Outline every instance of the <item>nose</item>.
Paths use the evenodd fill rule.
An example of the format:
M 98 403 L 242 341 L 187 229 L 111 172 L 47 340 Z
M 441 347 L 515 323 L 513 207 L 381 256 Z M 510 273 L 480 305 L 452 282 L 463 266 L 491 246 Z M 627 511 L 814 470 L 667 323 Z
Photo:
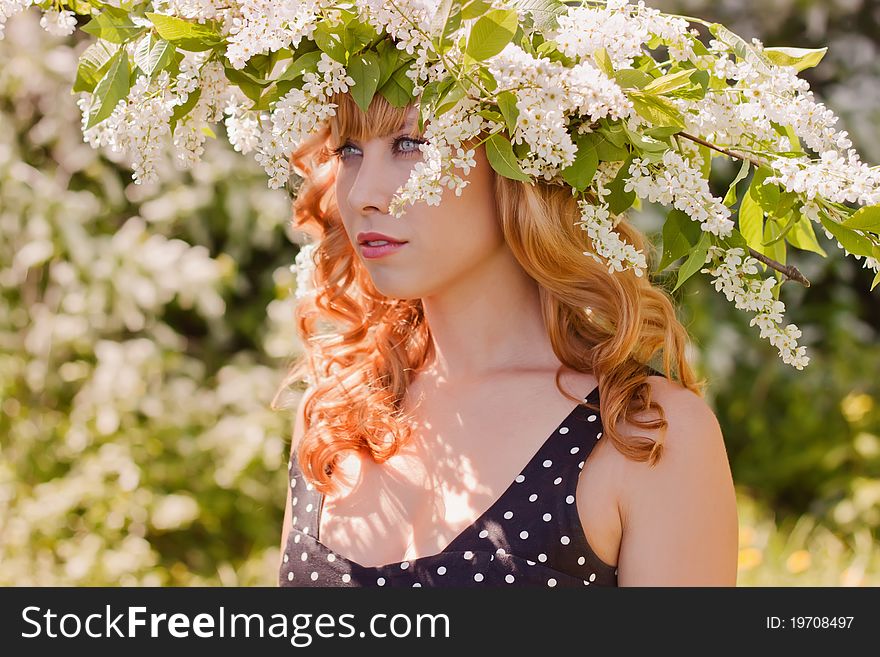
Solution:
M 361 161 L 348 195 L 348 200 L 352 209 L 363 214 L 375 213 L 388 214 L 390 202 L 394 192 L 398 186 L 389 173 L 391 169 L 391 163 L 382 161 L 381 155 L 376 154 L 370 155 L 369 150 L 365 148 L 360 157 Z

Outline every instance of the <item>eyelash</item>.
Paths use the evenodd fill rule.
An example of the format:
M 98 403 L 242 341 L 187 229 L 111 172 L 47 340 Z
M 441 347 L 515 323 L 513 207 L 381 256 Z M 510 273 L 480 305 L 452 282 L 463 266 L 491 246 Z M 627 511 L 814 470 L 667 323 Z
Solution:
M 331 151 L 332 155 L 341 160 L 348 159 L 343 154 L 344 149 L 350 146 L 357 148 L 347 141 Z M 424 144 L 428 141 L 404 136 L 395 139 L 393 143 L 395 147 L 402 141 L 408 141 L 417 144 Z M 400 152 L 404 156 L 422 153 L 417 147 L 416 149 Z

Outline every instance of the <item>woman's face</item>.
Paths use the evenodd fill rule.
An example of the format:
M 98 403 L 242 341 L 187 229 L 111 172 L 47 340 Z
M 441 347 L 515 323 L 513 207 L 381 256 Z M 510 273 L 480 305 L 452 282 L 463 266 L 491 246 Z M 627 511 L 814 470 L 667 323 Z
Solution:
M 420 140 L 408 136 L 418 118 L 418 108 L 412 106 L 402 129 L 392 135 L 374 136 L 363 142 L 349 139 L 339 145 L 342 149 L 337 156 L 336 199 L 345 229 L 356 253 L 368 271 L 377 290 L 386 297 L 406 299 L 423 298 L 436 294 L 462 278 L 505 245 L 496 209 L 493 188 L 494 173 L 486 158 L 484 145 L 477 148 L 474 157 L 476 164 L 466 175 L 456 170 L 468 183 L 459 196 L 444 187 L 440 205 L 432 206 L 422 201 L 405 207 L 403 216 L 397 218 L 389 213 L 388 206 L 396 190 L 406 182 L 414 165 L 424 157 L 418 147 Z M 406 244 L 384 254 L 360 244 L 358 234 L 377 231 Z

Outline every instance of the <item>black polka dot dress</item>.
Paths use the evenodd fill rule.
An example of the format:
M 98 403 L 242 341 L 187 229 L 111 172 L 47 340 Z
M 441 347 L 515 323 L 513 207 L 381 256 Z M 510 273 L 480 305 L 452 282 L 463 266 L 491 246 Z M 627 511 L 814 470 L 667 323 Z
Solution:
M 578 405 L 562 421 L 496 501 L 471 525 L 467 527 L 440 552 L 415 559 L 376 566 L 363 566 L 336 553 L 319 541 L 318 530 L 323 497 L 303 476 L 293 457 L 289 463 L 291 494 L 292 527 L 288 535 L 279 575 L 279 586 L 364 587 L 577 587 L 617 585 L 617 568 L 602 561 L 593 551 L 586 540 L 575 502 L 577 482 L 585 461 L 602 432 L 602 424 L 597 411 Z M 598 407 L 598 386 L 585 399 Z

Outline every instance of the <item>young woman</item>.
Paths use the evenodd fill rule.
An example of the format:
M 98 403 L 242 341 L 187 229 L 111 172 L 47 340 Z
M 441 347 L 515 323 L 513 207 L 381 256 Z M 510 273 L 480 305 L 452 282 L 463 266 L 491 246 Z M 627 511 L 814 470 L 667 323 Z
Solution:
M 321 133 L 291 156 L 304 181 L 295 201 L 295 226 L 315 237 L 312 291 L 297 307 L 297 323 L 307 351 L 284 383 L 310 382 L 300 402 L 293 435 L 279 577 L 282 586 L 556 586 L 735 585 L 738 535 L 734 488 L 721 430 L 684 355 L 687 335 L 666 292 L 631 272 L 613 272 L 583 253 L 591 247 L 587 234 L 574 224 L 579 214 L 570 188 L 548 183 L 520 183 L 495 174 L 481 145 L 460 196 L 445 190 L 440 205 L 416 204 L 399 219 L 388 213 L 389 200 L 421 158 L 417 107 L 394 108 L 378 94 L 365 114 L 346 93 L 336 95 L 337 113 Z M 644 250 L 646 240 L 624 220 L 616 228 L 626 241 Z M 676 381 L 647 364 L 658 355 Z

